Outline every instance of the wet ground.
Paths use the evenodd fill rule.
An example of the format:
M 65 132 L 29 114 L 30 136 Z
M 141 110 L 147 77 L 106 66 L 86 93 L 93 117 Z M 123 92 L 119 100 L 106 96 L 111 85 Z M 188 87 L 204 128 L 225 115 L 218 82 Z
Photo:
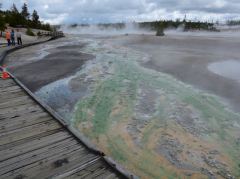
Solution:
M 11 58 L 7 62 L 8 68 L 25 84 L 34 92 L 44 86 L 51 83 L 75 74 L 76 72 L 80 70 L 82 65 L 87 61 L 96 58 L 92 55 L 78 52 L 84 45 L 84 44 L 61 46 L 58 47 L 57 42 L 53 42 L 54 46 L 52 50 L 48 51 L 51 47 L 44 45 L 36 47 L 30 47 L 33 49 L 28 49 L 28 48 L 15 53 L 14 56 L 16 58 Z M 36 48 L 40 48 L 43 47 L 43 51 L 41 48 L 40 52 L 35 55 L 32 54 Z M 24 56 L 27 60 L 18 58 L 19 52 L 22 57 Z M 58 40 L 59 45 L 61 42 L 61 40 Z M 10 64 L 14 64 L 13 66 Z
M 239 105 L 240 99 L 238 94 L 240 89 L 236 65 L 239 61 L 239 54 L 238 50 L 239 44 L 238 37 L 204 36 L 173 35 L 161 38 L 149 35 L 96 36 L 86 36 L 71 36 L 55 41 L 15 52 L 8 57 L 7 64 L 17 77 L 38 96 L 61 115 L 74 127 L 86 136 L 109 156 L 143 178 L 234 178 L 239 177 L 240 157 L 239 149 L 240 143 L 240 124 Z
M 240 95 L 238 95 L 240 90 L 239 76 L 240 50 L 239 52 L 240 40 L 240 36 L 237 34 L 230 37 L 224 34 L 222 35 L 217 33 L 217 38 L 215 33 L 211 34 L 189 35 L 184 35 L 176 36 L 176 35 L 159 38 L 149 35 L 117 37 L 111 39 L 107 39 L 114 43 L 129 47 L 147 53 L 151 59 L 147 63 L 143 64 L 146 67 L 162 72 L 167 73 L 182 81 L 195 86 L 200 89 L 206 90 L 212 93 L 222 97 L 237 111 L 240 112 Z M 212 64 L 219 62 L 223 65 L 214 65 L 215 70 L 211 70 Z M 228 66 L 230 60 L 234 60 L 234 62 L 230 62 Z

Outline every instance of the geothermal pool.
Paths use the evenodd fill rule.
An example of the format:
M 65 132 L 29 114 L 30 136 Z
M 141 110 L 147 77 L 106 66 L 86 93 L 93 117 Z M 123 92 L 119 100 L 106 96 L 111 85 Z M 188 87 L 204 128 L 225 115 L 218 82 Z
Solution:
M 30 51 L 39 56 L 39 52 L 45 47 L 43 58 L 26 62 L 24 65 L 18 64 L 14 67 L 14 55 L 20 62 L 29 51 L 23 50 L 9 57 L 10 69 L 38 96 L 62 116 L 74 128 L 83 134 L 109 156 L 122 165 L 131 172 L 143 178 L 227 178 L 240 176 L 239 167 L 240 151 L 240 114 L 215 94 L 198 88 L 191 84 L 185 83 L 169 73 L 149 68 L 145 65 L 152 59 L 151 55 L 142 51 L 113 43 L 104 37 L 96 38 L 77 36 L 67 38 L 54 42 L 48 46 L 33 47 Z M 23 74 L 32 69 L 36 72 L 31 73 L 31 78 Z M 45 77 L 39 81 L 39 73 L 44 73 Z M 210 70 L 216 73 L 215 63 L 213 63 L 215 68 Z

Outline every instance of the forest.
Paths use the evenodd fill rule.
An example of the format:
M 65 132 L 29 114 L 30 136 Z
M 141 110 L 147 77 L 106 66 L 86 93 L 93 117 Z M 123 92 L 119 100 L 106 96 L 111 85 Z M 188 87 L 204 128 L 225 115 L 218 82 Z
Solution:
M 41 22 L 37 11 L 35 10 L 34 9 L 32 13 L 29 12 L 28 7 L 26 3 L 23 4 L 21 10 L 18 9 L 14 3 L 11 8 L 8 10 L 3 10 L 1 9 L 2 5 L 0 2 L 0 31 L 4 31 L 8 25 L 12 27 L 19 28 L 32 28 L 45 30 L 50 31 L 52 30 L 50 24 Z

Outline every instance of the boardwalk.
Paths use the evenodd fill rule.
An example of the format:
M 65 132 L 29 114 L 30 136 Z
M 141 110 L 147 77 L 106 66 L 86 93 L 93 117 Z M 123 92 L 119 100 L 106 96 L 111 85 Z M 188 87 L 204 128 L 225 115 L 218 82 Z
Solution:
M 113 170 L 103 159 L 102 156 L 91 153 L 86 147 L 82 144 L 56 120 L 46 111 L 41 107 L 30 97 L 11 79 L 7 80 L 0 80 L 0 178 L 74 178 L 123 178 L 118 172 Z

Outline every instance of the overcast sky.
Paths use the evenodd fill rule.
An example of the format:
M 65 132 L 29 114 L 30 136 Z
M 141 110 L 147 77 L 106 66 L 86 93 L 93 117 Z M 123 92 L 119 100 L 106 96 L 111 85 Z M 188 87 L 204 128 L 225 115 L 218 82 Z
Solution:
M 184 18 L 185 13 L 187 15 L 187 19 L 198 20 L 219 20 L 221 21 L 225 19 L 240 19 L 240 0 L 0 0 L 3 5 L 3 10 L 11 7 L 12 3 L 15 3 L 19 9 L 23 2 L 27 1 L 30 11 L 36 8 L 41 18 L 41 20 L 55 24 L 65 23 L 69 24 L 74 23 L 88 23 L 111 22 L 115 22 L 148 21 L 162 19 L 171 19 Z

